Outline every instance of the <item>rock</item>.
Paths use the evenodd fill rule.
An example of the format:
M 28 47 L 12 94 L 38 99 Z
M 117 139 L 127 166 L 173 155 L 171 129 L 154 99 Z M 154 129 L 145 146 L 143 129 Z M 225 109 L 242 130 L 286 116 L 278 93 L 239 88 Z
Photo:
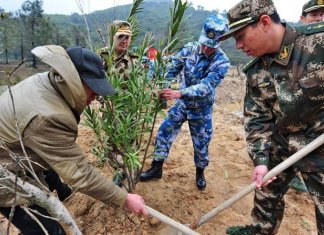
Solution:
M 161 223 L 161 221 L 154 217 L 153 217 L 150 222 L 150 225 L 153 227 L 158 227 Z
M 141 233 L 141 235 L 149 235 L 149 232 L 147 230 L 143 230 Z
M 120 222 L 121 222 L 125 221 L 126 217 L 124 211 L 122 209 L 118 208 L 116 211 L 115 215 L 117 220 Z

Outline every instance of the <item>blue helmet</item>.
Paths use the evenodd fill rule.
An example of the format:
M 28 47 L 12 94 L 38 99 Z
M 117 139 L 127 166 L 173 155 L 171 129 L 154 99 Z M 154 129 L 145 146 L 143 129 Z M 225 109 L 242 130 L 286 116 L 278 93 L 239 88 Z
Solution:
M 214 48 L 218 48 L 220 43 L 219 41 L 219 37 L 223 35 L 224 33 L 228 31 L 229 26 L 228 25 L 228 21 L 223 15 L 219 14 L 215 15 L 212 15 L 207 18 L 198 41 L 202 44 L 209 47 Z

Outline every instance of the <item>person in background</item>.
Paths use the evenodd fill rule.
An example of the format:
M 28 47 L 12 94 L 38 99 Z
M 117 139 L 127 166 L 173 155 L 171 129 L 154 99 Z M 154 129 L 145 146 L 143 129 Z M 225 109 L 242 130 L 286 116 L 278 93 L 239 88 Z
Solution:
M 252 217 L 252 224 L 245 226 L 233 226 L 228 228 L 226 232 L 232 235 L 273 234 L 277 233 L 284 215 L 285 203 L 284 196 L 289 188 L 289 184 L 299 171 L 314 202 L 318 234 L 324 235 L 324 145 L 321 146 L 296 163 L 268 181 L 263 183 L 263 178 L 269 171 L 322 134 L 324 129 L 324 73 L 324 22 L 294 27 L 281 21 L 273 2 L 269 0 L 242 0 L 228 11 L 230 30 L 221 37 L 221 41 L 233 36 L 236 42 L 236 47 L 255 59 L 248 63 L 243 70 L 247 77 L 244 104 L 244 121 L 248 147 L 248 152 L 254 164 L 252 179 L 256 184 L 253 209 L 251 213 Z
M 112 50 L 108 47 L 101 48 L 98 52 L 104 63 L 105 70 L 118 76 L 122 79 L 121 86 L 122 90 L 127 90 L 128 88 L 127 82 L 129 79 L 129 75 L 131 70 L 132 64 L 138 60 L 138 56 L 133 52 L 133 49 L 136 50 L 137 48 L 132 48 L 132 50 L 129 50 L 132 38 L 132 28 L 130 23 L 126 21 L 118 20 L 114 20 L 111 26 L 111 31 L 114 35 L 113 40 Z M 112 165 L 115 170 L 113 178 L 113 182 L 121 187 L 122 183 L 126 176 L 122 169 Z M 102 105 L 105 101 L 100 96 L 99 100 Z M 109 57 L 112 52 L 112 58 Z M 111 71 L 108 71 L 108 67 L 109 67 Z M 110 62 L 110 58 L 112 61 Z
M 305 24 L 308 23 L 312 23 L 319 22 L 323 21 L 324 7 L 324 2 L 323 0 L 319 0 L 313 1 L 315 0 L 311 0 L 306 3 L 305 3 L 303 7 L 302 14 L 300 17 L 300 21 Z M 304 183 L 301 177 L 299 172 L 293 179 L 290 184 L 290 187 L 300 192 L 307 192 L 307 188 Z
M 324 13 L 324 1 L 322 0 L 311 0 L 304 4 L 302 11 L 302 15 L 300 17 L 300 21 L 305 24 L 308 23 L 320 22 L 323 21 Z
M 148 63 L 149 65 L 148 70 L 149 68 L 148 73 L 148 79 L 154 79 L 155 65 L 157 59 L 158 53 L 157 49 L 153 47 L 149 47 L 147 53 L 148 56 L 147 56 L 149 60 Z
M 153 161 L 150 169 L 140 175 L 140 180 L 145 181 L 147 180 L 158 179 L 162 177 L 162 167 L 164 162 L 167 158 L 172 144 L 179 132 L 183 123 L 188 121 L 194 149 L 194 161 L 196 168 L 196 184 L 199 190 L 205 189 L 206 185 L 206 181 L 204 175 L 204 171 L 209 162 L 209 157 L 208 148 L 213 131 L 212 120 L 213 105 L 215 101 L 216 88 L 220 83 L 228 71 L 229 67 L 229 60 L 220 47 L 219 38 L 228 28 L 227 20 L 221 15 L 211 15 L 205 22 L 198 42 L 189 43 L 183 47 L 180 51 L 171 57 L 171 64 L 168 65 L 166 78 L 175 78 L 184 69 L 184 79 L 179 90 L 163 89 L 159 94 L 160 99 L 165 100 L 176 100 L 175 104 L 168 110 L 168 115 L 159 128 L 155 141 L 155 147 L 153 155 Z
M 44 170 L 52 170 L 68 184 L 73 190 L 77 190 L 107 204 L 113 204 L 126 207 L 132 212 L 143 215 L 148 215 L 143 198 L 135 194 L 130 194 L 116 185 L 109 179 L 100 173 L 88 163 L 83 152 L 80 147 L 75 141 L 77 137 L 80 116 L 85 107 L 91 103 L 98 96 L 113 95 L 115 91 L 108 82 L 101 58 L 95 53 L 88 49 L 79 47 L 73 47 L 66 50 L 59 46 L 51 45 L 33 48 L 32 53 L 51 67 L 50 71 L 33 75 L 11 88 L 14 99 L 16 115 L 12 109 L 12 102 L 8 90 L 0 96 L 0 138 L 8 147 L 12 151 L 18 155 L 23 157 L 23 151 L 16 133 L 15 118 L 17 119 L 24 146 L 37 174 L 41 176 Z M 14 201 L 16 206 L 12 222 L 23 234 L 43 234 L 42 229 L 19 205 L 31 203 L 27 199 L 18 194 L 14 200 L 15 194 L 3 187 L 0 190 L 0 212 L 8 218 Z M 20 178 L 25 175 L 24 170 L 9 155 L 8 151 L 0 148 L 0 164 L 12 172 L 16 172 Z M 65 234 L 64 230 L 56 221 L 35 214 L 50 235 Z M 48 215 L 45 208 L 35 205 L 29 207 L 43 214 Z M 32 181 L 27 172 L 27 180 Z
M 129 49 L 132 37 L 132 30 L 130 22 L 119 20 L 115 20 L 112 24 L 112 28 L 115 33 L 113 38 L 112 63 L 113 68 L 116 74 L 119 74 L 123 79 L 123 80 L 127 81 L 129 76 L 129 72 L 132 66 L 132 63 L 138 59 L 138 56 L 131 51 Z M 110 51 L 111 51 L 109 47 L 105 47 L 101 49 L 100 48 L 99 53 L 102 58 L 104 62 L 105 70 L 107 70 L 109 63 L 109 59 L 108 61 Z

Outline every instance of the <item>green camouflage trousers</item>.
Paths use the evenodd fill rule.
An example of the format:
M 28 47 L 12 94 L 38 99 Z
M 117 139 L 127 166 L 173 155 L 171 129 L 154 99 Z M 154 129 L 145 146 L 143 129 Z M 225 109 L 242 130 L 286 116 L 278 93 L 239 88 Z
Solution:
M 285 205 L 284 196 L 288 190 L 290 181 L 293 179 L 296 173 L 293 168 L 288 168 L 287 170 L 278 175 L 276 180 L 260 190 L 255 190 L 254 204 L 254 208 L 251 213 L 254 225 L 259 224 L 262 228 L 260 234 L 266 234 L 268 235 L 277 233 L 283 217 Z M 317 227 L 319 235 L 324 235 L 324 172 L 301 172 L 302 176 L 315 204 L 315 208 Z

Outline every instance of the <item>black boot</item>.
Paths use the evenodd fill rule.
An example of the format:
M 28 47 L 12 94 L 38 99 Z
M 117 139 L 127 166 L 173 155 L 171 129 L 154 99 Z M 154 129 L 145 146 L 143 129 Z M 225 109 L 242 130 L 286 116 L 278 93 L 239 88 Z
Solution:
M 114 173 L 113 180 L 114 184 L 120 187 L 124 186 L 123 185 L 123 182 L 126 178 L 126 174 L 121 170 L 123 169 L 119 169 Z
M 206 182 L 204 176 L 204 169 L 198 168 L 197 166 L 196 171 L 196 184 L 199 190 L 204 190 L 206 186 Z
M 64 201 L 67 198 L 72 194 L 72 189 L 66 184 L 62 182 L 58 174 L 52 169 L 49 170 L 45 171 L 44 172 L 44 179 L 48 185 L 49 189 L 51 192 L 55 190 L 56 190 L 58 196 L 60 200 L 60 201 Z
M 162 177 L 162 172 L 163 160 L 161 161 L 156 161 L 154 159 L 151 165 L 151 168 L 145 172 L 141 173 L 140 178 L 141 181 L 146 181 L 154 179 L 161 179 Z

